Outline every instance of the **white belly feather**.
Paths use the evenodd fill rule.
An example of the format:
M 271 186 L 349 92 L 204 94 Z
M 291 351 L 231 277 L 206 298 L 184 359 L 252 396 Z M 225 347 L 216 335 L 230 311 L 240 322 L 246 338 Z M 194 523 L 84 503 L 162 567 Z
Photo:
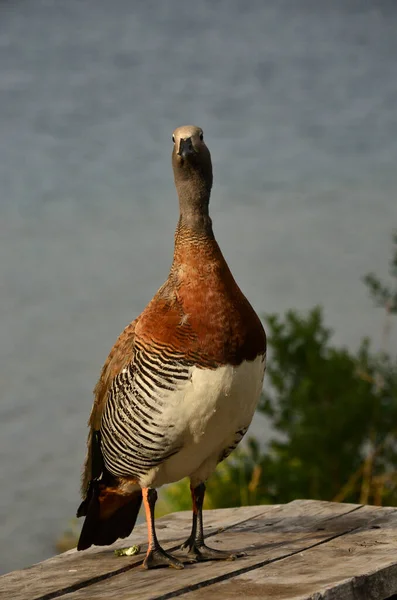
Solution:
M 262 388 L 265 366 L 264 356 L 259 356 L 253 361 L 246 361 L 237 367 L 223 366 L 214 370 L 192 367 L 190 380 L 178 392 L 168 399 L 167 407 L 162 416 L 163 426 L 172 432 L 172 437 L 181 449 L 173 456 L 157 467 L 151 470 L 139 483 L 143 486 L 159 486 L 190 476 L 194 485 L 206 479 L 214 470 L 222 452 L 234 443 L 237 431 L 249 426 L 256 408 Z

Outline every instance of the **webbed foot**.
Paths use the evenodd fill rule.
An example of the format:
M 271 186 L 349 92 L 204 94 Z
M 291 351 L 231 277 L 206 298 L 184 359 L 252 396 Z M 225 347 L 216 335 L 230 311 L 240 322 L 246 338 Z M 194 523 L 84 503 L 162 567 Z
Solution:
M 185 551 L 189 556 L 191 555 L 195 557 L 197 561 L 226 560 L 233 560 L 246 554 L 242 552 L 233 552 L 217 550 L 209 547 L 203 542 L 201 543 L 193 541 L 189 538 L 181 547 L 181 550 Z
M 159 546 L 159 547 L 149 551 L 148 552 L 142 566 L 146 569 L 150 569 L 158 567 L 162 567 L 166 566 L 175 568 L 176 569 L 184 569 L 184 564 L 179 560 L 170 554 L 166 552 Z

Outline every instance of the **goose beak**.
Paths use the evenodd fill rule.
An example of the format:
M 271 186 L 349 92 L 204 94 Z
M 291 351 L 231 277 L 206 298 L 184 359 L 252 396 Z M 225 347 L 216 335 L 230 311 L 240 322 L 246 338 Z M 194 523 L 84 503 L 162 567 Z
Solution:
M 190 137 L 185 139 L 180 140 L 179 150 L 178 151 L 178 155 L 185 159 L 189 156 L 190 156 L 196 153 L 195 152 L 192 142 L 192 141 Z

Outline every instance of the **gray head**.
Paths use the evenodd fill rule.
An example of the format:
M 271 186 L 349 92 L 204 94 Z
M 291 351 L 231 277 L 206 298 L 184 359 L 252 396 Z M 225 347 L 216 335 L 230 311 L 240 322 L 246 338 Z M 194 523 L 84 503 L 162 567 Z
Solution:
M 185 216 L 190 222 L 194 215 L 208 215 L 208 204 L 213 181 L 211 155 L 205 143 L 202 128 L 192 125 L 188 125 L 177 128 L 172 135 L 173 144 L 172 161 L 175 183 L 180 201 L 181 217 Z

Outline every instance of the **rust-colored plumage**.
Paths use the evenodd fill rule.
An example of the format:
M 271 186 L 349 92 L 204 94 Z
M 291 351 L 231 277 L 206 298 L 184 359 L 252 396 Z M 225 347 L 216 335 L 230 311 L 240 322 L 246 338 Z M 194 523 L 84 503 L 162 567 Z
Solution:
M 177 230 L 174 260 L 169 279 L 156 295 L 136 323 L 136 334 L 147 344 L 170 345 L 177 352 L 208 367 L 229 364 L 238 366 L 243 360 L 253 360 L 264 348 L 265 338 L 263 329 L 257 316 L 237 285 L 215 240 L 197 236 L 187 229 L 182 227 Z

